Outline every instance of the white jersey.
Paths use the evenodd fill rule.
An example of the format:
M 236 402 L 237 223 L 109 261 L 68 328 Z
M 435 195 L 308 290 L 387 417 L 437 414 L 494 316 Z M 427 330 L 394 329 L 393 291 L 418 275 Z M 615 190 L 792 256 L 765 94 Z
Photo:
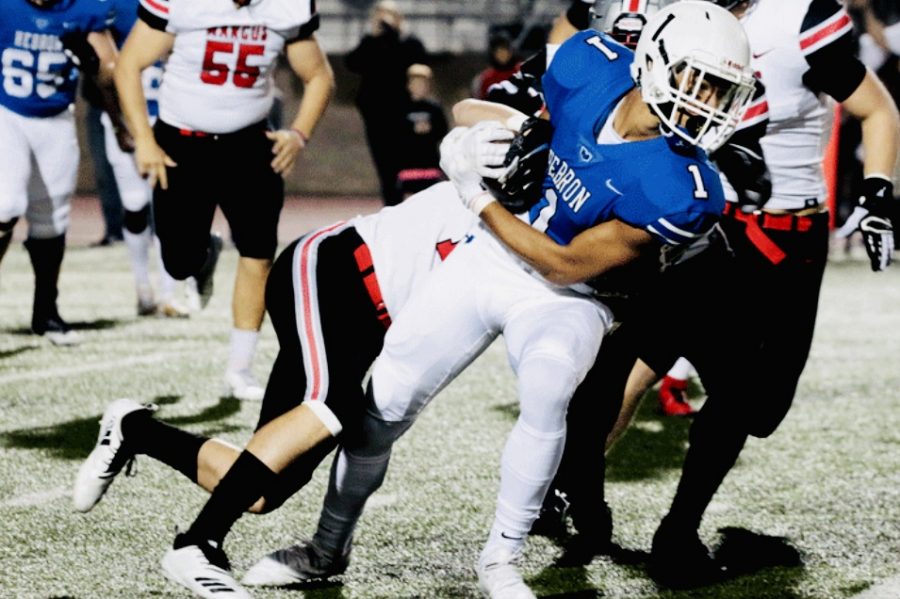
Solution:
M 287 43 L 310 37 L 319 24 L 312 0 L 252 0 L 246 7 L 238 7 L 229 0 L 141 0 L 137 15 L 150 26 L 175 36 L 174 47 L 166 63 L 160 94 L 160 119 L 175 127 L 214 133 L 230 133 L 265 119 L 271 107 L 274 96 L 273 72 L 276 59 Z
M 810 69 L 810 56 L 839 41 L 852 33 L 852 23 L 844 8 L 835 0 L 759 0 L 742 20 L 749 39 L 752 53 L 752 66 L 765 86 L 770 120 L 766 135 L 761 141 L 766 162 L 772 176 L 773 194 L 765 208 L 778 209 L 802 209 L 824 201 L 825 189 L 821 165 L 825 141 L 824 137 L 830 112 L 823 96 L 807 86 L 804 77 Z
M 443 182 L 434 185 L 410 197 L 399 205 L 385 208 L 374 214 L 357 217 L 350 222 L 369 248 L 385 304 L 391 317 L 399 313 L 413 289 L 419 287 L 423 279 L 462 241 L 466 239 L 468 231 L 478 222 L 478 218 L 461 204 L 451 183 Z

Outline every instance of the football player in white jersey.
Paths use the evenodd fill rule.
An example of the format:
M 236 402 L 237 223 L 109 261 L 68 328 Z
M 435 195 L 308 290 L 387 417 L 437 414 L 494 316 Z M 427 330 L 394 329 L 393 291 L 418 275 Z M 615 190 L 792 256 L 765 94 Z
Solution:
M 96 0 L 13 0 L 0 4 L 0 55 L 3 67 L 0 73 L 0 145 L 3 155 L 0 165 L 0 260 L 8 248 L 16 222 L 24 215 L 29 225 L 26 246 L 35 274 L 35 288 L 31 327 L 34 333 L 45 336 L 55 344 L 70 345 L 78 342 L 79 337 L 61 317 L 57 308 L 58 280 L 65 248 L 65 234 L 68 227 L 70 197 L 75 187 L 79 153 L 72 108 L 79 75 L 79 54 L 84 47 L 90 48 L 95 61 L 82 65 L 81 72 L 95 78 L 108 104 L 113 104 L 112 71 L 116 50 L 108 31 L 115 17 L 109 6 Z
M 853 56 L 851 20 L 838 0 L 718 2 L 739 15 L 750 40 L 754 69 L 766 87 L 770 121 L 761 143 L 772 180 L 771 198 L 758 210 L 746 212 L 729 200 L 720 227 L 728 243 L 728 250 L 710 251 L 674 270 L 666 288 L 664 311 L 650 301 L 642 319 L 635 319 L 639 359 L 621 416 L 609 438 L 610 443 L 620 436 L 643 392 L 683 354 L 696 368 L 709 396 L 691 426 L 690 445 L 674 501 L 654 535 L 650 564 L 652 575 L 665 586 L 689 586 L 715 579 L 723 573 L 699 537 L 698 529 L 706 508 L 749 437 L 767 437 L 777 428 L 790 406 L 811 346 L 822 276 L 827 260 L 829 231 L 821 164 L 822 133 L 829 113 L 822 93 L 841 103 L 845 110 L 862 121 L 865 179 L 864 193 L 848 230 L 858 228 L 864 236 L 873 271 L 883 270 L 891 262 L 892 229 L 889 217 L 893 197 L 891 175 L 900 142 L 900 116 L 882 83 Z M 703 287 L 703 294 L 690 292 Z
M 135 139 L 138 170 L 149 178 L 153 191 L 154 217 L 166 270 L 178 280 L 195 275 L 204 305 L 210 299 L 214 271 L 223 240 L 209 231 L 217 204 L 221 208 L 231 228 L 231 236 L 240 255 L 232 302 L 233 324 L 225 382 L 228 393 L 242 400 L 260 400 L 264 392 L 250 370 L 264 313 L 264 285 L 276 249 L 278 220 L 283 201 L 283 175 L 289 171 L 320 119 L 330 99 L 334 87 L 333 72 L 314 34 L 320 21 L 312 0 L 243 0 L 237 3 L 220 0 L 142 0 L 138 9 L 138 19 L 123 47 L 116 69 L 116 82 L 123 110 Z M 305 87 L 296 118 L 287 129 L 267 132 L 266 119 L 274 98 L 273 73 L 277 58 L 282 52 Z M 159 60 L 167 55 L 159 102 L 159 118 L 151 128 L 141 82 L 141 71 Z
M 126 398 L 111 403 L 102 417 L 98 445 L 79 470 L 73 493 L 75 508 L 87 512 L 99 501 L 118 472 L 136 454 L 145 454 L 167 464 L 214 495 L 200 516 L 166 556 L 163 564 L 168 574 L 202 595 L 217 597 L 216 588 L 233 590 L 232 597 L 246 596 L 229 572 L 221 544 L 232 524 L 252 502 L 252 512 L 270 512 L 309 481 L 315 468 L 340 441 L 342 430 L 354 431 L 365 410 L 363 378 L 379 351 L 392 318 L 400 312 L 412 290 L 463 241 L 477 218 L 461 205 L 451 183 L 440 183 L 405 200 L 402 204 L 313 231 L 290 244 L 277 259 L 267 282 L 266 305 L 279 340 L 279 351 L 267 384 L 257 431 L 244 452 L 226 442 L 185 432 L 151 417 L 152 409 Z M 243 484 L 248 471 L 262 468 L 257 457 L 268 460 L 275 454 L 286 466 L 278 473 L 276 483 L 259 496 L 246 498 L 260 487 Z M 269 564 L 248 578 L 271 583 L 273 565 Z M 278 552 L 286 563 L 303 551 L 293 547 Z M 199 577 L 216 583 L 203 591 Z M 224 481 L 222 477 L 240 459 L 239 463 Z

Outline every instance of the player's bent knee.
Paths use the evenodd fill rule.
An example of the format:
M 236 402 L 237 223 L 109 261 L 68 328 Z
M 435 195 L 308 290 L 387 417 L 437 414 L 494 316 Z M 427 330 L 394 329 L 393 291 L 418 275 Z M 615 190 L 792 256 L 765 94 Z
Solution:
M 413 420 L 394 422 L 384 420 L 367 412 L 361 419 L 357 430 L 345 430 L 343 442 L 344 451 L 350 459 L 358 461 L 376 461 L 389 457 L 393 445 L 411 426 Z
M 166 249 L 166 245 L 162 245 L 162 257 L 164 266 L 169 275 L 178 280 L 183 280 L 195 275 L 201 270 L 206 258 L 206 252 L 205 248 L 200 252 L 189 252 L 186 250 L 181 251 L 172 248 Z
M 787 412 L 786 410 L 776 411 L 772 410 L 767 413 L 758 415 L 751 419 L 748 425 L 748 435 L 761 439 L 769 437 L 773 434 L 785 417 Z
M 580 380 L 578 373 L 569 361 L 554 355 L 537 354 L 526 357 L 518 366 L 518 384 L 520 403 L 520 418 L 530 426 L 540 431 L 556 431 L 564 428 L 568 404 Z

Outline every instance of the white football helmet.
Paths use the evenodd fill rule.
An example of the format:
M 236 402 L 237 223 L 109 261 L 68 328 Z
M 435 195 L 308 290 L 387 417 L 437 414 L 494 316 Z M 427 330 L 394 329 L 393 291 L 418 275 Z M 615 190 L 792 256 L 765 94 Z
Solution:
M 659 11 L 649 19 L 638 42 L 631 68 L 631 74 L 645 101 L 667 129 L 687 142 L 711 152 L 727 140 L 735 130 L 754 92 L 754 78 L 750 65 L 750 52 L 748 40 L 742 26 L 731 13 L 712 2 L 697 0 L 684 0 L 670 5 Z
M 598 31 L 608 34 L 617 41 L 632 49 L 636 47 L 640 35 L 649 18 L 662 8 L 677 0 L 596 0 L 590 11 L 591 20 L 590 27 Z

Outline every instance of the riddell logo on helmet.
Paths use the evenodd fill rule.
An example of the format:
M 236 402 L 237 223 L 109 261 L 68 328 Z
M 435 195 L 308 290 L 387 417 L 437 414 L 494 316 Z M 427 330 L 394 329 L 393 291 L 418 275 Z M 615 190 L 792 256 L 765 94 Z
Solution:
M 722 64 L 731 68 L 738 69 L 742 69 L 746 66 L 726 58 L 722 59 Z

